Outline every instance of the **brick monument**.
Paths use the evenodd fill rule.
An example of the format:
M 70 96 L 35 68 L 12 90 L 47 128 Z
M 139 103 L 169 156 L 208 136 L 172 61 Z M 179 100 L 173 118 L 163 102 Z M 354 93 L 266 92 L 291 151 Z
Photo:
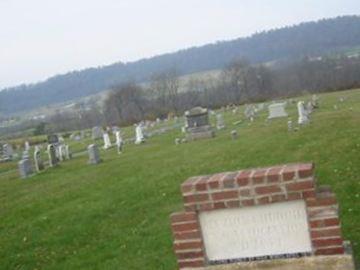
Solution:
M 346 255 L 338 212 L 338 206 L 335 196 L 328 187 L 316 187 L 313 163 L 291 164 L 259 169 L 254 169 L 221 173 L 213 175 L 192 177 L 183 183 L 181 187 L 185 211 L 171 214 L 171 223 L 174 239 L 174 248 L 180 269 L 254 269 L 246 266 L 250 263 L 262 270 L 261 266 L 265 261 L 268 268 L 263 269 L 298 269 L 297 264 L 303 265 L 304 269 L 324 269 L 311 267 L 322 265 L 327 269 L 353 269 L 353 263 L 351 255 Z M 290 264 L 287 268 L 279 268 L 278 261 L 281 265 Z M 268 262 L 276 264 L 273 268 L 269 267 Z

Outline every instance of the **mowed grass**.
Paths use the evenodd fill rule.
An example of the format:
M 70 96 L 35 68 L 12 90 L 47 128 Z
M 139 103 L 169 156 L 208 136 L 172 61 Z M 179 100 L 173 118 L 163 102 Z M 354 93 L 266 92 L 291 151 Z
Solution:
M 176 269 L 176 260 L 173 253 L 169 214 L 182 209 L 182 201 L 179 184 L 191 176 L 295 162 L 315 161 L 318 184 L 331 185 L 339 201 L 344 238 L 352 242 L 356 261 L 360 260 L 360 90 L 320 95 L 320 108 L 312 114 L 312 123 L 296 132 L 288 132 L 286 117 L 266 123 L 267 110 L 263 111 L 254 123 L 244 122 L 236 127 L 232 123 L 243 118 L 243 108 L 236 116 L 229 112 L 224 113 L 227 129 L 216 133 L 216 138 L 178 145 L 174 145 L 174 138 L 183 136 L 179 129 L 151 138 L 143 145 L 126 145 L 122 155 L 118 155 L 115 148 L 101 152 L 103 162 L 98 165 L 87 165 L 87 154 L 62 163 L 58 168 L 51 168 L 26 180 L 20 180 L 15 172 L 0 175 L 0 269 Z M 295 125 L 297 118 L 296 104 L 289 104 L 287 110 Z M 87 142 L 72 142 L 72 148 L 85 149 Z M 229 137 L 232 129 L 238 129 L 239 138 L 234 141 Z M 345 102 L 339 103 L 339 97 L 346 97 Z M 129 135 L 133 127 L 125 129 Z M 334 109 L 336 103 L 339 109 Z

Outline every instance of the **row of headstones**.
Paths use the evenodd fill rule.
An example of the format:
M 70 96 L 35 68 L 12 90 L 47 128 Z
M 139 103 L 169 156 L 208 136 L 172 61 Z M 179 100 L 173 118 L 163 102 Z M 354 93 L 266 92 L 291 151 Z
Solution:
M 49 144 L 47 148 L 48 155 L 49 159 L 49 167 L 53 167 L 57 166 L 59 162 L 71 159 L 72 155 L 68 145 L 60 145 L 56 146 L 53 144 Z M 23 157 L 18 163 L 18 167 L 21 178 L 26 178 L 33 174 L 33 170 L 31 162 L 27 151 L 24 151 Z M 42 159 L 40 149 L 36 146 L 34 153 L 34 163 L 36 172 L 40 172 L 45 169 L 45 165 Z

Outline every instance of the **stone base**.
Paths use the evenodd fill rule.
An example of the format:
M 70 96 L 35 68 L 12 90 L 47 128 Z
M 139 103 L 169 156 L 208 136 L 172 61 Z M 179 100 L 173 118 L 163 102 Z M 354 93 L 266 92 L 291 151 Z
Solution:
M 199 140 L 200 139 L 213 138 L 215 136 L 215 132 L 213 131 L 207 131 L 205 132 L 199 132 L 193 133 L 189 133 L 186 135 L 186 139 L 189 141 Z
M 188 128 L 187 131 L 186 139 L 189 141 L 192 141 L 200 139 L 213 138 L 215 135 L 215 133 L 211 126 L 202 126 L 204 127 L 200 127 Z
M 238 263 L 232 264 L 221 265 L 198 268 L 184 268 L 187 270 L 306 270 L 355 270 L 355 267 L 353 259 L 351 255 L 335 255 L 333 256 L 315 256 L 292 259 L 281 259 L 265 261 L 245 262 Z

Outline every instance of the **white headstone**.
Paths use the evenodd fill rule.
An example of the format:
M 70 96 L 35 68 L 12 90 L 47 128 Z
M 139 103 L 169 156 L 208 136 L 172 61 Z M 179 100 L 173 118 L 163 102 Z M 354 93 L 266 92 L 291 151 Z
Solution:
M 118 153 L 122 153 L 123 141 L 122 136 L 121 138 L 121 133 L 120 131 L 116 131 L 115 134 L 116 138 L 116 142 Z
M 287 255 L 303 253 L 310 253 L 312 249 L 307 218 L 306 208 L 304 200 L 295 201 L 242 208 L 227 209 L 212 211 L 204 211 L 199 214 L 202 233 L 207 257 L 210 261 L 220 261 L 236 259 L 245 259 L 266 256 L 272 256 Z
M 4 159 L 9 160 L 11 160 L 14 154 L 13 149 L 11 144 L 4 144 L 3 147 L 3 153 Z
M 34 162 L 36 171 L 39 172 L 43 170 L 44 169 L 44 165 L 41 157 L 41 153 L 39 149 L 36 149 L 34 152 Z
M 65 145 L 65 158 L 69 160 L 72 158 L 72 155 L 69 145 Z
M 270 119 L 282 117 L 287 117 L 288 115 L 285 110 L 286 103 L 276 103 L 269 105 L 269 114 L 268 119 Z
M 216 121 L 216 126 L 218 130 L 224 129 L 225 127 L 224 119 L 222 114 L 217 114 L 216 117 L 217 123 Z
M 297 105 L 298 113 L 298 124 L 305 124 L 309 122 L 309 121 L 308 115 L 305 109 L 304 103 L 303 101 L 299 101 Z
M 106 149 L 112 148 L 111 147 L 112 145 L 111 144 L 110 137 L 108 133 L 106 131 L 103 135 L 104 144 L 103 148 Z
M 145 142 L 145 137 L 144 137 L 142 124 L 141 123 L 137 125 L 136 128 L 135 133 L 136 131 L 136 137 L 135 144 L 140 144 L 144 142 Z
M 58 146 L 58 156 L 60 160 L 60 161 L 64 161 L 66 158 L 66 152 L 65 145 L 62 144 Z

